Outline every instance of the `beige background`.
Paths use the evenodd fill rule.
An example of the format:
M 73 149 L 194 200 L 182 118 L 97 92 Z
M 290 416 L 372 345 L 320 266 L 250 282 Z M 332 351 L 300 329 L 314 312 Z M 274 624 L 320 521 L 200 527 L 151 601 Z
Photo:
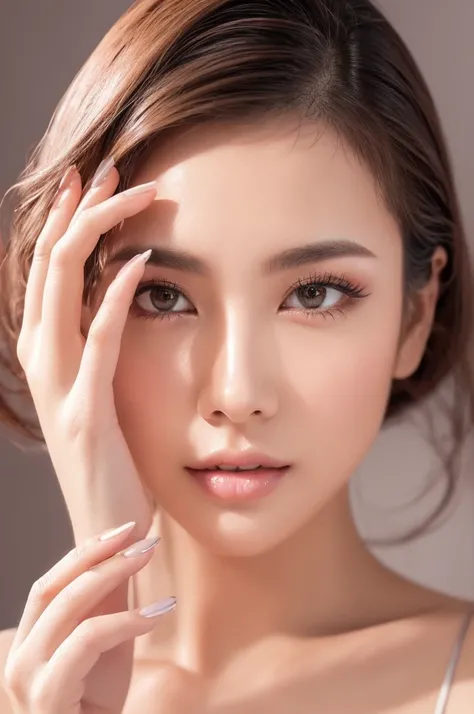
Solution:
M 0 132 L 1 140 L 0 191 L 2 196 L 24 167 L 26 156 L 44 132 L 55 105 L 76 72 L 103 35 L 130 3 L 126 0 L 82 0 L 78 3 L 49 0 L 17 0 L 0 4 L 0 81 L 1 95 Z M 474 24 L 474 2 L 470 0 L 383 0 L 379 4 L 400 31 L 415 55 L 435 96 L 447 134 L 471 245 L 474 228 L 474 205 L 472 199 L 474 144 L 472 137 L 474 121 L 472 28 Z M 0 629 L 14 626 L 20 617 L 31 584 L 72 546 L 70 525 L 63 501 L 46 455 L 24 453 L 11 446 L 5 436 L 0 436 Z M 440 490 L 433 489 L 429 496 L 413 507 L 408 506 L 425 480 L 433 453 L 409 425 L 385 430 L 353 480 L 353 503 L 357 522 L 364 537 L 389 537 L 418 522 L 436 500 Z M 456 499 L 443 525 L 434 533 L 408 545 L 373 549 L 381 559 L 418 581 L 462 597 L 474 598 L 474 444 L 465 453 L 463 475 Z

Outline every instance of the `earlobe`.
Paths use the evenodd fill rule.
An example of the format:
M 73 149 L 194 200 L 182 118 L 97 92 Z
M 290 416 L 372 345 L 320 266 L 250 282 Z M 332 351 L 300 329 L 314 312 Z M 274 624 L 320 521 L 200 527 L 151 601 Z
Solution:
M 399 347 L 393 373 L 393 379 L 405 379 L 411 376 L 418 368 L 425 352 L 427 343 L 433 326 L 440 285 L 439 276 L 447 262 L 447 254 L 443 248 L 438 247 L 432 257 L 432 274 L 427 284 L 412 296 L 409 305 L 410 314 L 403 329 L 404 334 L 400 340 Z

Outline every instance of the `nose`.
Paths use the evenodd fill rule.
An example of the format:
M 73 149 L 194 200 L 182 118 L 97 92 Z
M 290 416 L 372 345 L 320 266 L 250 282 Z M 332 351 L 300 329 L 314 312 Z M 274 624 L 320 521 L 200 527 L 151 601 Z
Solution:
M 270 337 L 243 320 L 234 316 L 227 318 L 222 337 L 218 340 L 213 354 L 210 358 L 207 376 L 199 395 L 198 411 L 204 419 L 212 423 L 217 423 L 227 419 L 236 424 L 244 424 L 252 417 L 268 419 L 274 416 L 278 408 L 277 385 L 273 370 L 270 365 L 274 360 L 275 356 Z

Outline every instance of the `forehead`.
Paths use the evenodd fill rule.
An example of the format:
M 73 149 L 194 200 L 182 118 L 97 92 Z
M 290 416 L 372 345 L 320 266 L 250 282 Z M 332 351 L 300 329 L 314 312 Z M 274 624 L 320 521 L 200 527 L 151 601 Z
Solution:
M 273 252 L 319 239 L 346 238 L 363 243 L 375 253 L 398 238 L 398 226 L 381 199 L 373 176 L 341 138 L 316 124 L 296 125 L 286 121 L 258 128 L 214 127 L 194 128 L 151 149 L 133 178 L 133 184 L 155 180 L 158 187 L 157 198 L 148 209 L 126 221 L 117 242 L 145 242 L 168 245 L 212 257 L 217 244 L 244 246 L 253 253 L 261 252 L 263 257 Z

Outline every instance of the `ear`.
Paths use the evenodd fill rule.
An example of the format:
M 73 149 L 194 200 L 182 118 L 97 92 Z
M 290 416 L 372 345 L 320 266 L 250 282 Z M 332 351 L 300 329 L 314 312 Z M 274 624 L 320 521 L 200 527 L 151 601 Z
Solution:
M 438 246 L 434 252 L 431 265 L 431 277 L 424 287 L 420 289 L 410 298 L 409 315 L 405 322 L 401 336 L 393 374 L 393 379 L 405 379 L 412 375 L 418 368 L 424 354 L 427 342 L 432 329 L 440 285 L 439 276 L 447 262 L 447 254 L 443 247 Z

